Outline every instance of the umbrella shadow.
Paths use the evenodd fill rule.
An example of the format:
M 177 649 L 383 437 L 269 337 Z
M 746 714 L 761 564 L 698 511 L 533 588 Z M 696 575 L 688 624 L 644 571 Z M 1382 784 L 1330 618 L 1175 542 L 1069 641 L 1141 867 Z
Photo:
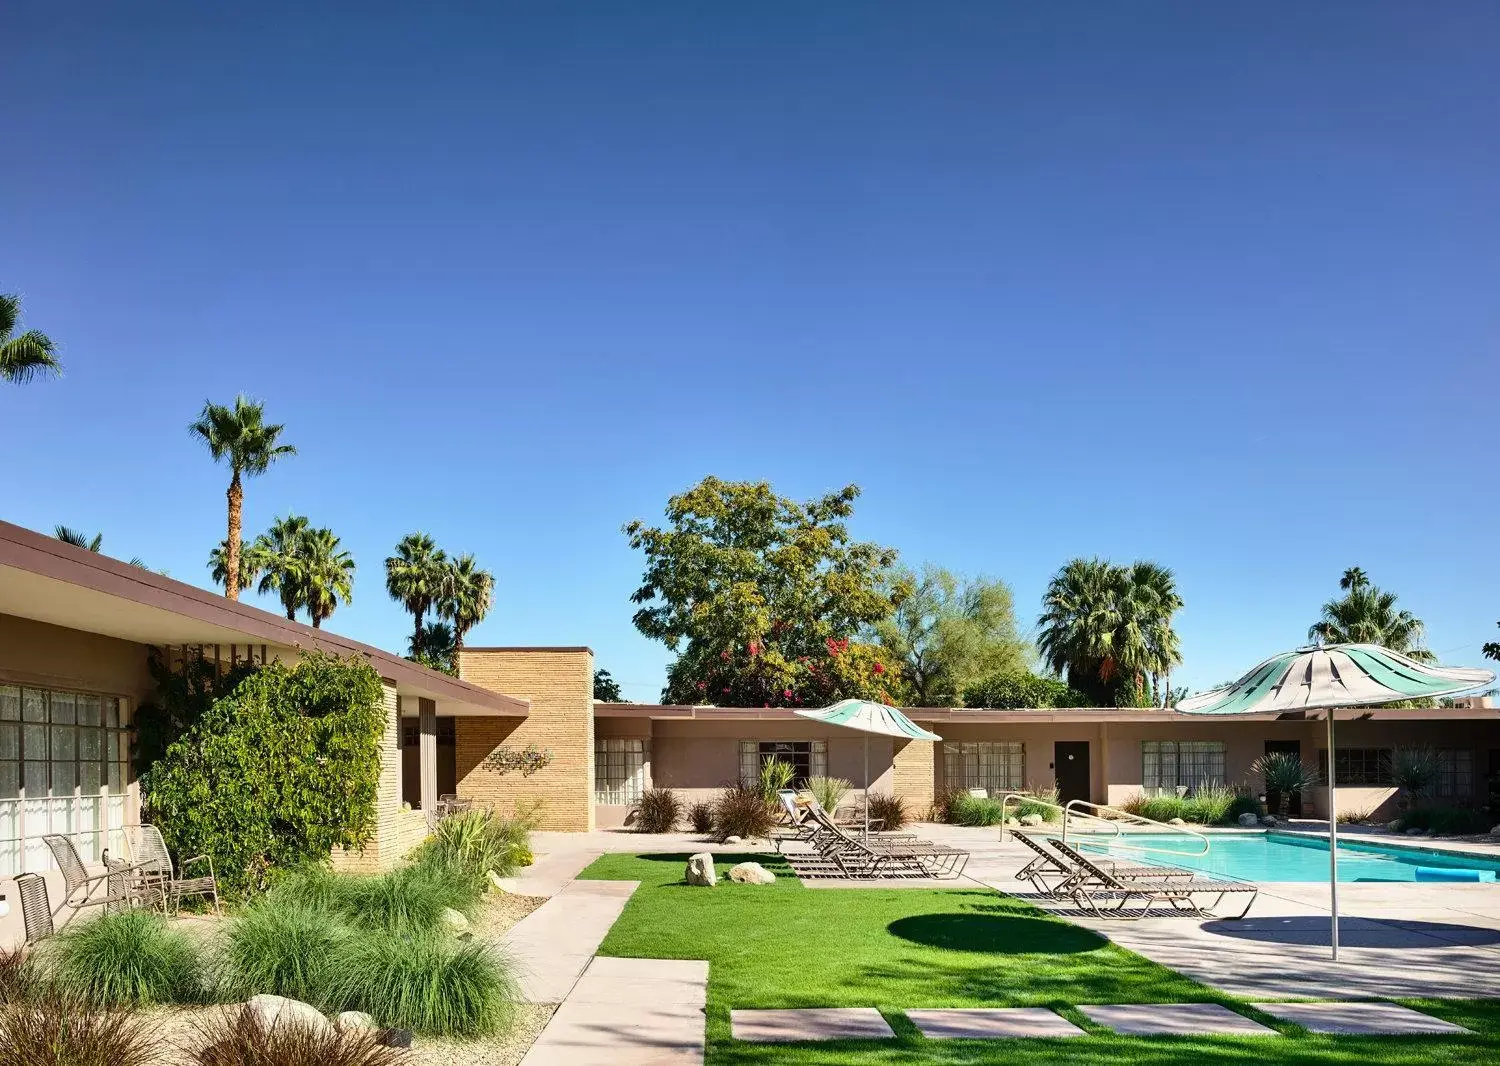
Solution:
M 1441 946 L 1433 941 L 1442 941 L 1452 945 L 1481 946 L 1500 944 L 1500 930 L 1480 926 L 1413 920 L 1398 920 L 1362 917 L 1350 917 L 1341 920 L 1339 930 L 1340 946 L 1405 949 L 1430 949 Z M 1330 921 L 1327 916 L 1305 915 L 1299 916 L 1252 918 L 1239 921 L 1219 920 L 1203 923 L 1201 927 L 1204 931 L 1228 938 L 1271 944 L 1328 946 L 1331 940 Z

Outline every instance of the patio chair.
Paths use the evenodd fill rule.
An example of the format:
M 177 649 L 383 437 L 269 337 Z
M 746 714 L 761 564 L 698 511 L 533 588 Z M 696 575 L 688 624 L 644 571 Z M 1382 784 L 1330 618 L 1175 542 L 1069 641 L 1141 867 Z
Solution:
M 183 896 L 210 896 L 216 913 L 222 913 L 216 878 L 211 857 L 206 855 L 193 856 L 174 865 L 159 828 L 150 824 L 143 824 L 126 833 L 127 846 L 145 882 L 161 893 L 173 913 L 179 912 Z M 206 866 L 207 875 L 188 876 L 188 869 L 200 865 Z
M 958 878 L 969 860 L 968 851 L 913 838 L 872 838 L 856 837 L 834 822 L 821 806 L 809 807 L 809 814 L 817 823 L 820 831 L 813 837 L 812 844 L 820 853 L 852 878 L 876 878 L 886 876 L 923 876 L 935 878 Z
M 17 875 L 14 880 L 20 901 L 24 930 L 24 946 L 29 947 L 52 936 L 55 930 L 45 878 L 39 873 L 31 872 Z
M 1249 894 L 1249 900 L 1239 914 L 1223 916 L 1231 920 L 1239 920 L 1245 917 L 1258 896 L 1259 886 L 1248 882 L 1198 877 L 1165 877 L 1156 872 L 1149 876 L 1135 877 L 1111 872 L 1070 846 L 1054 838 L 1048 838 L 1050 845 L 1088 874 L 1088 878 L 1075 881 L 1069 888 L 1069 897 L 1082 909 L 1100 918 L 1120 918 L 1137 919 L 1144 916 L 1152 903 L 1168 902 L 1175 910 L 1201 918 L 1219 918 L 1216 909 L 1227 895 Z M 1194 895 L 1215 895 L 1214 901 L 1206 907 L 1195 902 Z M 1126 913 L 1125 909 L 1132 899 L 1144 905 L 1140 913 Z M 1118 900 L 1113 909 L 1101 908 L 1100 900 Z
M 64 879 L 64 895 L 61 903 L 51 913 L 52 919 L 66 909 L 73 913 L 90 906 L 104 906 L 108 909 L 135 906 L 142 903 L 159 902 L 164 906 L 165 894 L 147 883 L 141 876 L 150 864 L 139 863 L 133 865 L 117 861 L 111 862 L 106 851 L 105 856 L 106 871 L 90 875 L 72 839 L 61 834 L 50 834 L 43 838 L 58 865 Z M 105 887 L 103 894 L 95 895 L 95 890 L 102 883 Z
M 1086 870 L 1047 847 L 1045 837 L 1042 841 L 1023 832 L 1012 832 L 1011 836 L 1035 853 L 1035 857 L 1014 875 L 1017 880 L 1029 881 L 1039 894 L 1056 899 L 1069 899 L 1073 882 L 1090 877 Z M 1192 872 L 1178 868 L 1143 865 L 1124 865 L 1106 861 L 1102 863 L 1114 876 L 1141 877 L 1191 877 Z M 1055 877 L 1054 883 L 1048 884 L 1048 876 Z

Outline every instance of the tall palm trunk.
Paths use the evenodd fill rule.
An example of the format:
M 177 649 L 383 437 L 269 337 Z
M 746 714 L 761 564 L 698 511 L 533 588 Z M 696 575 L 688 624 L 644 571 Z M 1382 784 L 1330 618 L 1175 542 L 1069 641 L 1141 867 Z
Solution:
M 228 511 L 225 594 L 228 599 L 237 601 L 240 591 L 241 545 L 243 490 L 239 471 L 235 470 L 232 475 L 231 483 L 227 491 Z
M 422 620 L 426 610 L 414 610 L 414 630 L 412 642 L 412 650 L 413 654 L 418 654 L 422 647 Z

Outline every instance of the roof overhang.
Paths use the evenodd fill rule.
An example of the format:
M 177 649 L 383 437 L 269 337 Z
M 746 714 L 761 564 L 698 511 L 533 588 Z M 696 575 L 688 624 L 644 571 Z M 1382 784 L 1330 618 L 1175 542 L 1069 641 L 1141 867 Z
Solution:
M 1125 723 L 1189 724 L 1313 720 L 1322 718 L 1322 713 L 1258 713 L 1217 718 L 1157 709 L 1104 708 L 1028 709 L 943 708 L 901 708 L 906 715 L 917 723 L 1006 723 L 1011 724 L 1120 722 Z M 766 720 L 805 721 L 788 708 L 740 708 L 708 706 L 594 703 L 595 718 L 625 718 L 661 720 Z M 1338 720 L 1500 720 L 1500 708 L 1353 708 L 1338 710 Z
M 345 657 L 361 656 L 405 698 L 434 700 L 439 714 L 526 717 L 530 702 L 478 687 L 377 648 L 228 599 L 214 593 L 5 522 L 0 522 L 0 613 L 148 645 L 218 645 L 227 648 L 234 645 L 263 645 L 279 654 L 316 650 Z

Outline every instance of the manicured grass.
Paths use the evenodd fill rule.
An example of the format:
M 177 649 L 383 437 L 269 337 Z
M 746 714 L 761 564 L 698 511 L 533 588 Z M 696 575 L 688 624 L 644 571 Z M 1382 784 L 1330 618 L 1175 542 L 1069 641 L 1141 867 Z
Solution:
M 594 879 L 637 880 L 642 883 L 600 948 L 602 955 L 650 958 L 706 959 L 711 963 L 708 1002 L 709 1061 L 717 1066 L 870 1063 L 995 1063 L 1185 1066 L 1189 1064 L 1325 1064 L 1335 1066 L 1500 1061 L 1500 1005 L 1486 1001 L 1409 1004 L 1476 1029 L 1479 1037 L 1321 1038 L 1254 1011 L 1244 1004 L 1018 900 L 971 886 L 951 889 L 812 890 L 802 887 L 779 857 L 717 855 L 721 877 L 736 862 L 751 857 L 778 875 L 774 886 L 744 886 L 724 881 L 712 890 L 683 885 L 684 855 L 602 856 L 580 876 Z M 1218 1001 L 1286 1034 L 1267 1038 L 1122 1038 L 1095 1027 L 1074 1008 L 1080 1004 Z M 729 1039 L 730 1008 L 876 1006 L 891 1020 L 897 1040 L 754 1046 Z M 926 1040 L 905 1017 L 902 1009 L 946 1006 L 1045 1006 L 1060 1010 L 1092 1035 L 1068 1040 L 1002 1041 Z

